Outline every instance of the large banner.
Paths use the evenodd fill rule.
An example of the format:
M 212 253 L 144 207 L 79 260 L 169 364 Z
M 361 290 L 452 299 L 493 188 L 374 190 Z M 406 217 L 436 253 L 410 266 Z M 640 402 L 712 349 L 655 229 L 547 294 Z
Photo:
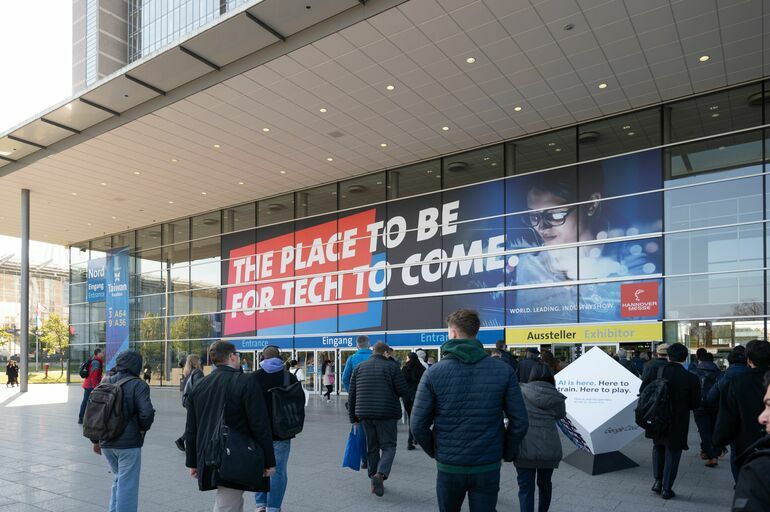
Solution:
M 87 274 L 87 302 L 101 302 L 105 301 L 106 296 L 105 292 L 106 288 L 105 276 L 106 266 L 106 258 L 97 258 L 88 261 Z
M 116 356 L 121 352 L 128 349 L 129 331 L 129 255 L 127 247 L 108 251 L 105 270 L 106 293 L 105 307 L 106 325 L 106 343 L 105 352 L 106 370 L 111 369 L 115 364 Z
M 661 253 L 661 192 L 638 194 L 662 186 L 660 154 L 657 150 L 605 161 L 497 181 L 395 201 L 381 205 L 294 221 L 222 236 L 224 336 L 278 336 L 387 330 L 392 331 L 441 328 L 446 314 L 460 307 L 471 307 L 480 311 L 484 328 L 514 325 L 651 320 L 661 319 Z

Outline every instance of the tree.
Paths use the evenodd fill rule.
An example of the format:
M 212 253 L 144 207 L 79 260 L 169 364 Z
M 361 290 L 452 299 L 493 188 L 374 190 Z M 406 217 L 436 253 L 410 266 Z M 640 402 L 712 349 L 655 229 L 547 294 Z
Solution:
M 139 349 L 145 363 L 160 358 L 162 353 L 162 341 L 149 341 L 152 340 L 161 340 L 163 337 L 163 321 L 158 315 L 151 313 L 146 313 L 140 324 L 140 338 Z
M 13 328 L 7 325 L 0 327 L 0 350 L 11 344 L 14 340 L 14 335 L 9 331 Z
M 69 327 L 58 314 L 52 313 L 43 323 L 41 330 L 41 334 L 40 338 L 41 348 L 48 353 L 59 353 L 61 364 L 61 376 L 64 372 L 64 352 L 69 347 L 70 339 Z
M 209 315 L 198 315 L 194 313 L 193 314 L 176 319 L 170 329 L 170 336 L 172 340 L 172 346 L 177 353 L 187 353 L 189 350 L 189 340 L 198 339 L 202 339 L 211 337 L 213 325 L 212 321 Z

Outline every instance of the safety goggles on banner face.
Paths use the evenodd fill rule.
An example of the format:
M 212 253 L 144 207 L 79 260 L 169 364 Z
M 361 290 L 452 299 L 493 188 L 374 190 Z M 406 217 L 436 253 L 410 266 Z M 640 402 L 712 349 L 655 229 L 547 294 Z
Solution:
M 542 223 L 543 227 L 550 227 L 561 226 L 566 222 L 567 218 L 573 211 L 577 209 L 577 206 L 573 206 L 565 209 L 551 210 L 546 210 L 542 212 L 534 212 L 526 214 L 522 217 L 523 224 L 529 227 L 535 228 Z

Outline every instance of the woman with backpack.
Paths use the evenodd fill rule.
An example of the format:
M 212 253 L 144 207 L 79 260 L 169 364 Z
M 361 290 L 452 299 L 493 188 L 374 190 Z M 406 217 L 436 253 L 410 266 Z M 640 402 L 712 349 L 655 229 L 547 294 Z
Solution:
M 552 494 L 552 477 L 554 469 L 558 468 L 562 455 L 562 449 L 556 424 L 557 420 L 563 419 L 566 415 L 565 396 L 556 389 L 553 369 L 548 365 L 539 361 L 531 370 L 528 382 L 520 384 L 529 420 L 529 428 L 519 447 L 519 451 L 514 461 L 519 489 L 520 512 L 533 512 L 535 501 L 535 487 L 538 487 L 538 512 L 545 512 L 549 510 Z
M 407 361 L 402 368 L 402 373 L 411 392 L 411 396 L 414 397 L 425 369 L 415 352 L 408 353 Z M 414 400 L 404 400 L 404 407 L 408 419 L 411 419 L 412 411 Z M 407 450 L 415 450 L 415 441 L 410 427 L 409 432 Z
M 332 363 L 329 359 L 325 359 L 321 369 L 322 383 L 325 387 L 327 391 L 322 395 L 326 398 L 327 402 L 331 402 L 330 396 L 332 392 L 334 384 L 334 367 Z
M 190 393 L 199 380 L 204 377 L 199 355 L 191 354 L 187 356 L 183 372 L 182 385 L 182 403 L 183 407 L 187 408 L 187 400 Z M 176 447 L 184 452 L 185 448 L 184 432 L 175 442 Z

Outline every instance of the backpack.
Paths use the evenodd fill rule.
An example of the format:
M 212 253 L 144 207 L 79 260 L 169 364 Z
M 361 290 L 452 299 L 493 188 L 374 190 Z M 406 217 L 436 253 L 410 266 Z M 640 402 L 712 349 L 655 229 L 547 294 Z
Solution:
M 79 373 L 80 377 L 84 379 L 88 378 L 90 369 L 90 365 L 92 361 L 92 357 L 88 359 L 80 365 Z
M 109 441 L 119 437 L 123 432 L 128 421 L 122 410 L 123 400 L 122 385 L 131 380 L 139 378 L 134 376 L 128 376 L 114 383 L 106 381 L 99 384 L 90 394 L 84 415 L 83 426 L 83 436 L 91 440 Z
M 298 434 L 303 430 L 305 416 L 305 396 L 301 381 L 290 384 L 289 373 L 284 370 L 283 387 L 275 387 L 268 390 L 272 407 L 272 432 L 273 436 L 281 440 L 285 440 L 290 439 Z
M 663 373 L 665 366 L 658 369 L 657 378 L 644 388 L 640 394 L 635 412 L 635 422 L 649 434 L 655 437 L 667 434 L 669 430 L 672 418 L 672 407 L 669 386 L 669 381 L 663 377 Z
M 708 401 L 708 397 L 710 390 L 719 382 L 719 374 L 712 371 L 706 371 L 702 369 L 696 369 L 694 373 L 698 376 L 700 385 L 700 396 L 701 400 L 700 404 L 700 408 L 715 408 L 715 405 Z

